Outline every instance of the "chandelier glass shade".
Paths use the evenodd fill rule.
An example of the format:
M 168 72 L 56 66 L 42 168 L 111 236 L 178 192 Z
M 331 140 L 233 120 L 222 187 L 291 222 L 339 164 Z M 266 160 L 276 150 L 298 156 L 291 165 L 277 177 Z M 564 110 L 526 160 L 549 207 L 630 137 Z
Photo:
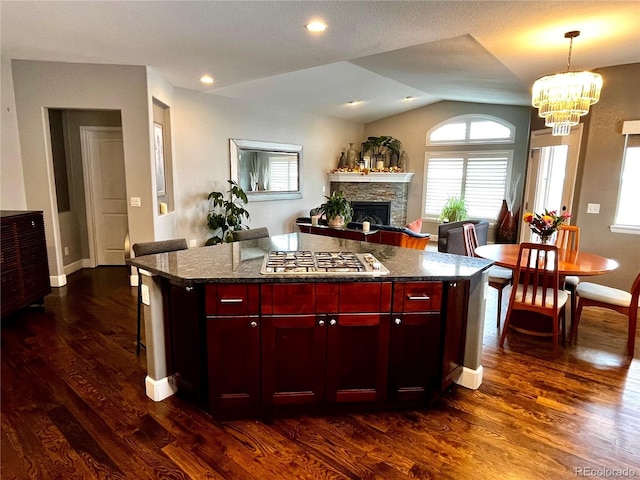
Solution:
M 571 127 L 579 124 L 579 118 L 589 112 L 589 107 L 599 100 L 603 81 L 601 75 L 587 71 L 577 72 L 569 71 L 570 65 L 572 41 L 575 36 L 579 35 L 579 32 L 568 32 L 564 38 L 571 38 L 567 68 L 566 72 L 544 76 L 535 81 L 532 88 L 532 105 L 539 109 L 539 116 L 545 119 L 545 125 L 552 128 L 552 135 L 560 136 L 569 134 Z

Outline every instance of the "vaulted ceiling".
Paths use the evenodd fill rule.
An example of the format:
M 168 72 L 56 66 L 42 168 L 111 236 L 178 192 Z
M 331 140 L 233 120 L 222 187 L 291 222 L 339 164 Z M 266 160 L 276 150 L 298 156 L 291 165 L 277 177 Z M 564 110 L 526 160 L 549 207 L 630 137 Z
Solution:
M 519 105 L 530 105 L 530 86 L 537 77 L 566 69 L 568 45 L 564 32 L 580 29 L 582 33 L 574 42 L 571 69 L 585 69 L 640 62 L 640 1 L 315 1 L 73 1 L 4 1 L 0 2 L 1 55 L 19 59 L 150 66 L 172 85 L 213 94 L 288 107 L 363 123 L 443 100 Z M 313 19 L 321 19 L 330 26 L 324 34 L 310 34 L 303 26 Z M 201 75 L 210 74 L 216 82 L 208 88 L 199 82 Z M 346 103 L 355 100 L 361 102 L 352 107 Z

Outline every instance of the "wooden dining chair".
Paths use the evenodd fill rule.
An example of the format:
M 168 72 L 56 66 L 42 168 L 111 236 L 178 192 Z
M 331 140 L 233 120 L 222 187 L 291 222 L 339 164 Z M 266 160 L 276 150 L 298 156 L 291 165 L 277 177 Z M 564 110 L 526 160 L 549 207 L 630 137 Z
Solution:
M 233 242 L 239 241 L 255 239 L 269 237 L 269 232 L 267 227 L 258 227 L 258 228 L 242 230 L 234 231 L 232 232 Z
M 569 259 L 573 261 L 577 256 L 580 244 L 580 229 L 578 226 L 562 224 L 558 229 L 555 244 L 563 253 Z M 571 308 L 572 320 L 576 310 L 576 286 L 579 284 L 580 280 L 578 276 L 566 276 L 564 279 L 564 283 L 563 288 L 571 294 Z
M 500 328 L 501 317 L 502 295 L 503 289 L 512 283 L 513 272 L 510 269 L 498 266 L 491 266 L 488 271 L 488 283 L 490 287 L 496 288 L 498 292 L 497 307 L 497 328 Z M 478 242 L 474 224 L 468 223 L 463 224 L 463 237 L 465 256 L 475 257 L 475 250 L 478 246 Z
M 146 255 L 156 254 L 184 250 L 189 249 L 185 238 L 176 239 L 138 243 L 134 244 L 132 248 L 136 257 L 140 257 Z M 141 321 L 142 299 L 142 284 L 140 274 L 140 268 L 138 268 L 138 288 L 137 311 L 137 331 L 136 354 L 140 355 L 140 347 L 147 348 L 141 340 Z
M 580 283 L 577 287 L 576 292 L 579 299 L 577 308 L 573 322 L 572 320 L 571 338 L 573 342 L 577 342 L 577 332 L 583 308 L 586 307 L 599 307 L 613 310 L 627 316 L 629 321 L 628 329 L 627 350 L 627 354 L 630 358 L 634 356 L 635 342 L 640 294 L 640 273 L 634 281 L 630 292 L 588 282 Z
M 552 318 L 552 327 L 553 355 L 556 356 L 560 325 L 562 321 L 562 340 L 565 344 L 566 321 L 564 308 L 568 298 L 567 293 L 559 288 L 558 249 L 555 245 L 550 245 L 534 243 L 522 243 L 519 247 L 519 251 L 508 308 L 500 340 L 500 346 L 503 347 L 507 332 L 514 311 L 524 311 L 537 313 Z

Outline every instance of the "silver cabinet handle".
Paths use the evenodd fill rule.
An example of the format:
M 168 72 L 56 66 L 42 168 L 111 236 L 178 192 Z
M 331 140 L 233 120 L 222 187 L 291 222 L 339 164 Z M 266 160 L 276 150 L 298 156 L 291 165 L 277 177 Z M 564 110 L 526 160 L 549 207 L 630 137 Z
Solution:
M 220 303 L 226 304 L 237 303 L 242 303 L 244 299 L 240 298 L 222 298 L 224 299 L 220 299 Z
M 186 292 L 191 293 L 194 289 L 195 288 L 190 286 L 185 288 Z
M 331 319 L 330 321 L 330 325 L 333 326 L 334 326 L 338 323 L 337 322 L 335 319 Z
M 253 321 L 250 322 L 250 327 L 252 328 L 256 328 L 258 326 L 257 322 Z
M 323 320 L 319 320 L 318 323 L 319 326 L 323 326 L 325 323 L 325 321 Z
M 395 318 L 394 322 L 396 325 L 400 325 L 402 322 L 400 318 Z
M 409 295 L 408 294 L 408 299 L 411 300 L 430 300 L 430 296 L 426 295 L 415 296 Z

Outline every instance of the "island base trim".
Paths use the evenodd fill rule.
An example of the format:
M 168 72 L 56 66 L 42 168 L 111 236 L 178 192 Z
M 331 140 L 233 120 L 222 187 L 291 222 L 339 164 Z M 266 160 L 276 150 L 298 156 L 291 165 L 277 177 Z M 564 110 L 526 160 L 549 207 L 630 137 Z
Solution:
M 159 402 L 173 395 L 177 392 L 177 387 L 170 377 L 166 377 L 156 380 L 147 375 L 145 379 L 145 390 L 148 397 L 154 401 Z
M 483 367 L 481 364 L 476 370 L 467 367 L 463 367 L 463 371 L 458 380 L 455 381 L 455 383 L 469 389 L 475 390 L 479 388 L 482 383 L 483 371 Z

